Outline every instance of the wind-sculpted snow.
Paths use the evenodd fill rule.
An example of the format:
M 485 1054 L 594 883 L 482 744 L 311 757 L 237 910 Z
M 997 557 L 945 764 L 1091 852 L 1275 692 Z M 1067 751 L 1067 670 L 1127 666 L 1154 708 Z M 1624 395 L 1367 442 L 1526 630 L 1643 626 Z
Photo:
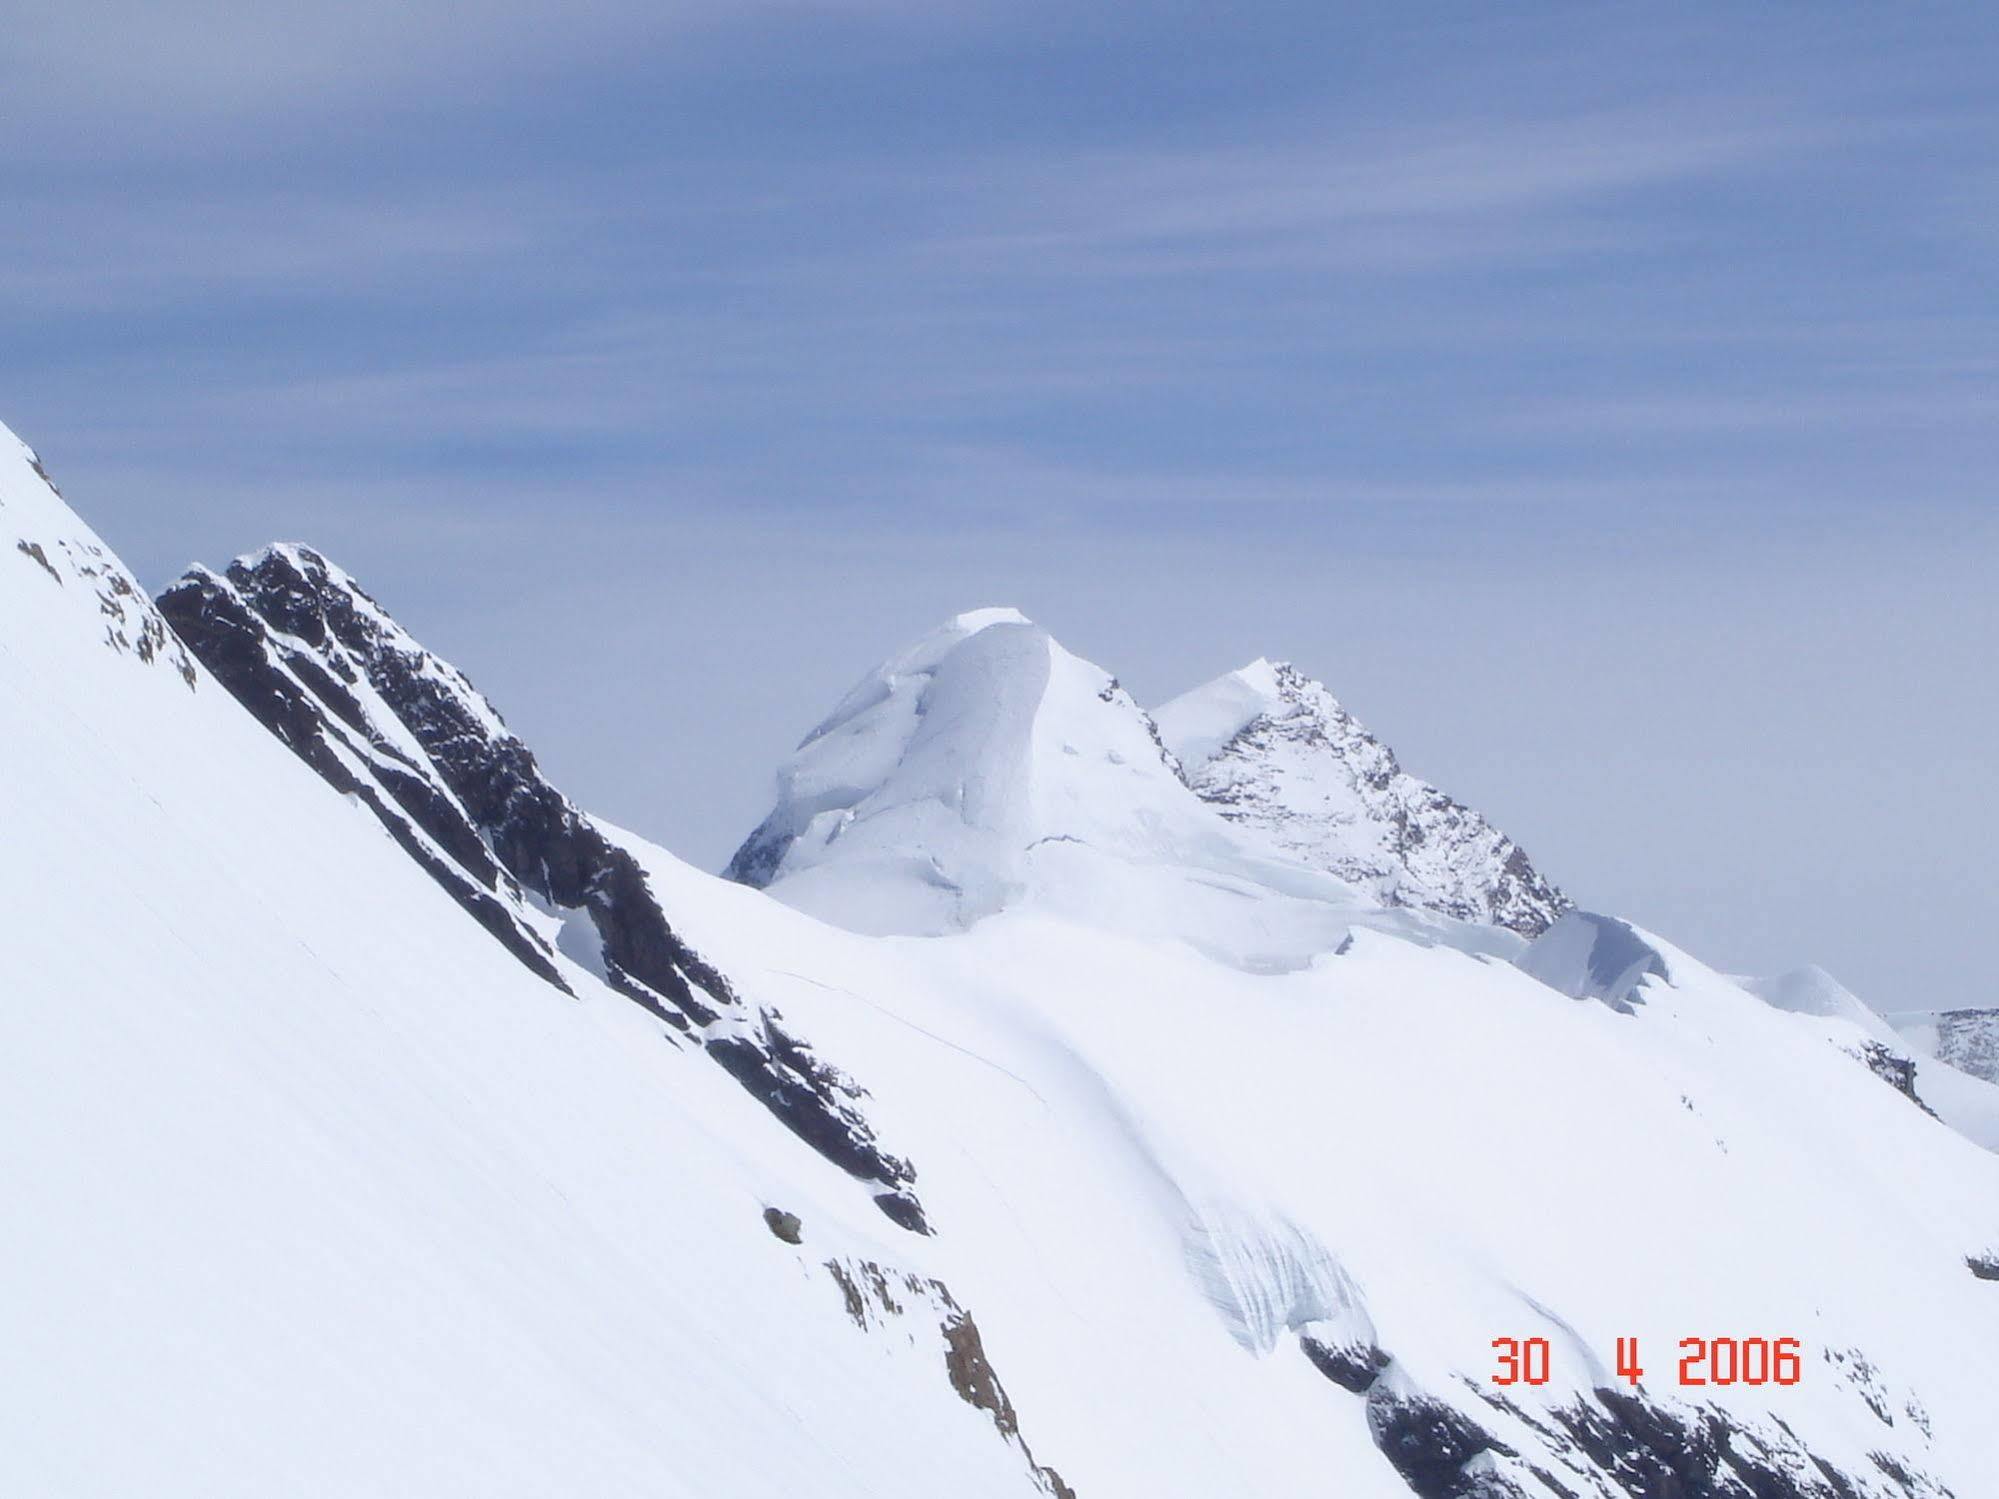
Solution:
M 1571 911 L 1563 915 L 1517 959 L 1520 968 L 1570 998 L 1598 1000 L 1620 1012 L 1629 1013 L 1633 1005 L 1644 1001 L 1643 986 L 1650 980 L 1671 980 L 1666 958 L 1657 943 L 1627 922 L 1592 912 Z
M 846 883 L 899 886 L 923 905 L 914 924 L 929 930 L 962 926 L 1006 903 L 1014 870 L 994 853 L 1024 847 L 1035 835 L 1027 779 L 1032 724 L 1048 682 L 1052 644 L 1044 633 L 1008 610 L 962 615 L 858 685 L 781 770 L 778 806 L 731 861 L 729 876 L 764 886 L 780 873 L 793 878 L 837 859 Z
M 1288 855 L 1374 892 L 1382 900 L 1468 921 L 1489 922 L 1531 937 L 1545 929 L 1570 903 L 1532 867 L 1524 851 L 1472 810 L 1399 768 L 1393 752 L 1366 731 L 1325 687 L 1287 664 L 1260 660 L 1167 703 L 1155 712 L 1161 734 L 1184 768 L 1189 785 L 1233 821 L 1261 832 Z
M 907 1227 L 922 1228 L 908 1163 L 882 1149 L 861 1109 L 862 1089 L 764 1011 L 746 1007 L 725 978 L 679 937 L 654 896 L 638 863 L 615 833 L 577 809 L 542 777 L 533 755 L 463 674 L 416 643 L 351 577 L 308 548 L 280 544 L 231 564 L 223 576 L 198 567 L 162 594 L 159 605 L 175 629 L 242 704 L 337 790 L 366 804 L 404 851 L 531 972 L 567 993 L 596 975 L 683 1034 L 689 1034 L 796 1133 L 843 1169 L 882 1188 L 882 1209 Z M 594 941 L 578 941 L 579 916 L 593 929 Z

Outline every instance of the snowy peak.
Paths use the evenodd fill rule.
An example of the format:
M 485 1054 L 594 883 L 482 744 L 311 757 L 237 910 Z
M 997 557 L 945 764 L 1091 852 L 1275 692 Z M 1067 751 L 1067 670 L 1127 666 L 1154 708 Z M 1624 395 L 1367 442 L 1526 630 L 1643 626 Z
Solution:
M 1900 1046 L 1900 1040 L 1888 1022 L 1826 970 L 1814 963 L 1772 976 L 1739 979 L 1743 987 L 1773 1007 L 1786 1012 L 1849 1022 L 1864 1032 L 1870 1039 L 1891 1046 Z
M 1522 849 L 1473 810 L 1401 769 L 1392 751 L 1359 723 L 1322 684 L 1284 662 L 1261 659 L 1162 705 L 1154 714 L 1165 742 L 1182 766 L 1189 786 L 1227 818 L 1260 834 L 1289 857 L 1372 891 L 1382 902 L 1504 927 L 1530 937 L 1543 931 L 1571 903 L 1533 867 Z
M 840 733 L 910 683 L 919 683 L 931 678 L 964 642 L 988 629 L 1014 627 L 1037 628 L 1023 615 L 1013 608 L 989 608 L 964 612 L 950 619 L 881 664 L 848 691 L 830 715 L 801 741 L 801 752 L 822 738 Z
M 1157 855 L 1202 820 L 1150 718 L 1107 672 L 1065 650 L 1047 632 L 1010 608 L 960 614 L 891 657 L 862 679 L 779 770 L 776 806 L 730 860 L 728 877 L 760 888 L 784 883 L 786 897 L 859 930 L 935 932 L 960 928 L 1006 904 L 1024 886 L 1035 850 L 1053 843 L 1076 844 L 1120 858 Z
M 1981 1057 L 1976 1026 L 1961 1023 L 1982 1013 L 1989 1022 L 1999 1017 L 1994 1011 L 1882 1015 L 1820 966 L 1809 964 L 1771 977 L 1736 977 L 1739 986 L 1775 1009 L 1814 1022 L 1836 1046 L 1974 1143 L 1999 1153 L 1999 1045 L 1999 1025 L 1987 1031 Z

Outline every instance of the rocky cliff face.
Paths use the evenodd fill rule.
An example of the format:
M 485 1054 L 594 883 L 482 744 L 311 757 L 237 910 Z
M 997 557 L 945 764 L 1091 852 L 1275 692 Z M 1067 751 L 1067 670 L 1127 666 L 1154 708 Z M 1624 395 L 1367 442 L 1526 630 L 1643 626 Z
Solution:
M 1508 928 L 1530 938 L 1544 931 L 1571 902 L 1534 867 L 1523 849 L 1474 810 L 1401 769 L 1392 751 L 1356 720 L 1325 687 L 1288 664 L 1261 660 L 1161 706 L 1154 714 L 1167 745 L 1181 761 L 1189 786 L 1233 822 L 1257 830 L 1287 856 L 1370 890 L 1384 902 Z
M 1938 1059 L 1976 1077 L 1999 1085 L 1999 1009 L 1963 1009 L 1938 1013 L 1934 1018 L 1937 1040 L 1935 1053 Z
M 543 777 L 534 757 L 464 675 L 411 638 L 351 577 L 308 548 L 280 544 L 231 564 L 223 574 L 197 567 L 161 594 L 158 607 L 181 640 L 261 722 L 334 787 L 365 805 L 403 849 L 520 963 L 563 992 L 592 974 L 659 1017 L 675 1035 L 699 1045 L 815 1149 L 848 1172 L 879 1187 L 882 1210 L 904 1226 L 922 1227 L 909 1164 L 884 1150 L 857 1106 L 863 1091 L 766 1012 L 737 995 L 727 979 L 681 938 L 654 896 L 640 862 L 615 834 L 578 809 Z

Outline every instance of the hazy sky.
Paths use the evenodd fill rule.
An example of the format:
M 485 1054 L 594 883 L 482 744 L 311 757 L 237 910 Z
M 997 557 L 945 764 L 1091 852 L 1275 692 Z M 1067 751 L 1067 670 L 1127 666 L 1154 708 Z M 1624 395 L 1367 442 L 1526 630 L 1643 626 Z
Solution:
M 68 496 L 151 583 L 279 537 L 319 544 L 486 689 L 576 799 L 714 867 L 766 809 L 772 766 L 867 665 L 955 610 L 1014 602 L 1152 701 L 1264 653 L 1325 678 L 1415 769 L 1488 812 L 1584 903 L 1625 912 L 1723 966 L 1765 971 L 1817 959 L 1882 1008 L 1999 1002 L 1979 945 L 1995 911 L 1999 505 L 1999 23 L 1985 7 L 982 3 L 978 0 L 424 5 L 12 0 L 1 55 L 0 417 L 38 447 Z

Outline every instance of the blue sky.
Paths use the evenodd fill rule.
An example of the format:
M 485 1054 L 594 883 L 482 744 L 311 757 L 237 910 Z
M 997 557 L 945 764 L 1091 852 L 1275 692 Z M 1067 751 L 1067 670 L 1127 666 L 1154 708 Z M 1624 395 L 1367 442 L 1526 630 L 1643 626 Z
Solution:
M 0 417 L 37 445 L 72 499 L 151 582 L 282 536 L 322 545 L 482 684 L 578 798 L 713 866 L 763 811 L 771 766 L 867 664 L 959 607 L 1014 602 L 1154 700 L 1261 653 L 1288 657 L 1326 680 L 1418 770 L 1486 809 L 1585 901 L 1622 910 L 1728 967 L 1822 961 L 1884 1008 L 1995 1001 L 1969 936 L 1993 917 L 1994 473 L 1999 454 L 1999 25 L 1977 7 L 990 4 L 538 3 L 182 6 L 15 0 L 0 64 L 9 230 L 0 261 Z

